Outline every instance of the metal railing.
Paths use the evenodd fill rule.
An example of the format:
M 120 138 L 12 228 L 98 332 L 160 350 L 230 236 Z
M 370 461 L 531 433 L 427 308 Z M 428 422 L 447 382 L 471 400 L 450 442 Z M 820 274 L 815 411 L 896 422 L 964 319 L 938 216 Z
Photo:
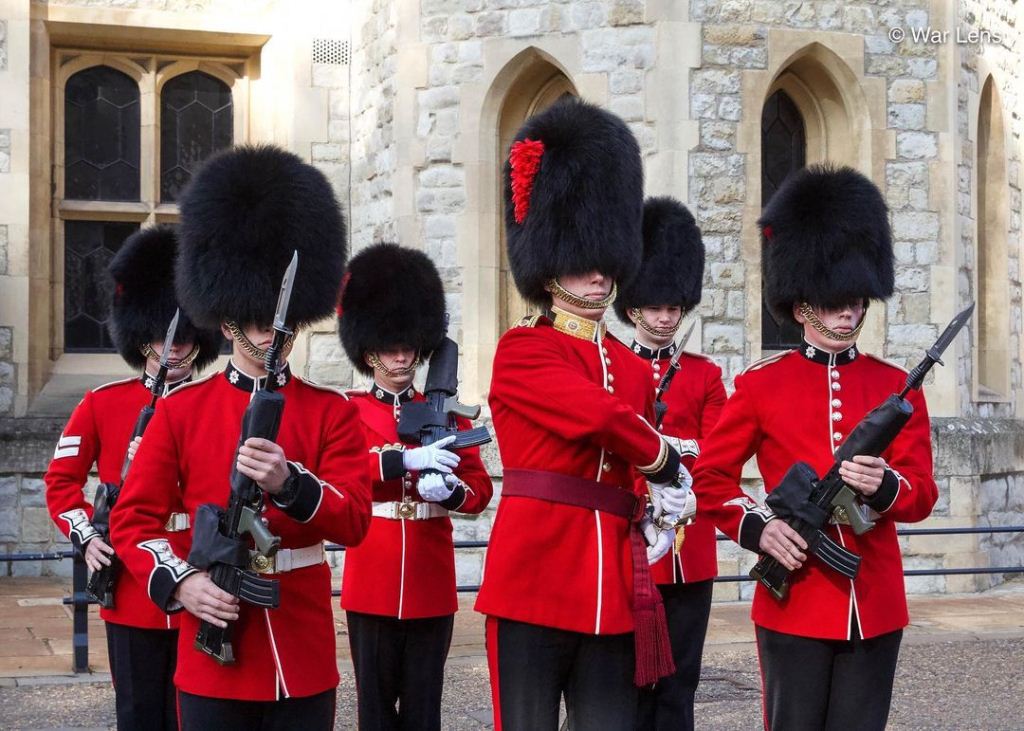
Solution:
M 73 637 L 73 670 L 77 673 L 88 672 L 88 607 L 92 602 L 86 592 L 88 571 L 84 559 L 78 552 L 70 549 L 66 551 L 0 554 L 0 562 L 55 561 L 72 559 L 72 596 L 64 597 L 63 603 L 72 607 Z M 1003 533 L 1024 533 L 1024 525 L 1010 526 L 952 528 L 906 528 L 897 530 L 897 536 L 994 534 Z M 1003 566 L 997 567 L 918 569 L 904 569 L 904 576 L 974 575 L 1024 573 L 1024 566 Z M 487 549 L 488 541 L 454 541 L 454 549 Z M 715 583 L 730 583 L 754 581 L 749 575 L 727 575 L 714 578 Z M 479 591 L 479 585 L 458 585 L 456 590 L 464 594 Z M 345 546 L 329 544 L 325 547 L 328 552 L 345 551 Z M 730 541 L 728 537 L 719 533 L 716 538 L 720 541 Z M 340 596 L 340 590 L 332 590 L 332 596 Z

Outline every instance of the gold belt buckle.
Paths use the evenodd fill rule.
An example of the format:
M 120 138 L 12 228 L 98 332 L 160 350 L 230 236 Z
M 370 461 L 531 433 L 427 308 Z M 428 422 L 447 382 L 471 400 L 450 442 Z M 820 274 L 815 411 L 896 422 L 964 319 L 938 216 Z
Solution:
M 275 573 L 276 563 L 274 557 L 268 557 L 260 553 L 256 553 L 252 556 L 250 564 L 252 569 L 259 573 Z
M 398 514 L 399 518 L 405 520 L 414 519 L 416 515 L 416 504 L 409 500 L 403 500 L 398 506 Z

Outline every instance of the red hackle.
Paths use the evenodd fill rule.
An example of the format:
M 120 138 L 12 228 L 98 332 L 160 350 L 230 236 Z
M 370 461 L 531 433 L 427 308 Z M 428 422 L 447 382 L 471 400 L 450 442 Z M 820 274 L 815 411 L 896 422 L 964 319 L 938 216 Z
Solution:
M 544 143 L 540 140 L 525 139 L 515 142 L 511 147 L 509 159 L 511 170 L 511 186 L 515 223 L 520 224 L 524 221 L 528 211 L 531 192 L 544 150 Z

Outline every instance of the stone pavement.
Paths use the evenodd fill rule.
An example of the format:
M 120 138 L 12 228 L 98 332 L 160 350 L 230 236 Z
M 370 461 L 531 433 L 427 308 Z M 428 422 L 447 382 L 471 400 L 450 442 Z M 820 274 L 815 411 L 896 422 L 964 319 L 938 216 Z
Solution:
M 48 578 L 0 578 L 0 679 L 27 677 L 72 675 L 72 641 L 71 607 L 62 603 L 63 597 L 70 594 L 69 580 Z M 985 593 L 956 595 L 911 595 L 909 599 L 912 624 L 906 634 L 905 643 L 978 639 L 1001 639 L 1024 638 L 1024 581 L 1019 580 Z M 707 648 L 754 642 L 748 602 L 723 602 L 713 605 L 707 640 Z M 463 595 L 460 600 L 461 611 L 456 615 L 450 663 L 472 663 L 485 661 L 483 617 L 471 610 L 473 597 Z M 104 627 L 96 607 L 90 607 L 89 623 L 90 667 L 94 673 L 108 673 Z M 337 609 L 336 619 L 339 666 L 348 667 L 350 662 L 344 613 Z

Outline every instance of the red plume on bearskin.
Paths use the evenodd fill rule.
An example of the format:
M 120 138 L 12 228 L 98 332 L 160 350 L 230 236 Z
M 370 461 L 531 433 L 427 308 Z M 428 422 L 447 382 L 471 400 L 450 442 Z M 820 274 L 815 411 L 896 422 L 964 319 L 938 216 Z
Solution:
M 639 146 L 628 126 L 618 116 L 577 99 L 565 98 L 525 122 L 515 136 L 504 171 L 505 226 L 509 264 L 517 287 L 525 299 L 545 307 L 551 302 L 545 286 L 551 278 L 598 271 L 614 279 L 621 286 L 634 276 L 640 264 L 642 243 L 643 173 Z
M 530 195 L 535 177 L 540 167 L 540 163 L 544 150 L 544 143 L 539 140 L 526 139 L 514 143 L 511 147 L 509 158 L 509 162 L 511 170 L 511 187 L 515 221 L 521 224 L 528 213 Z

